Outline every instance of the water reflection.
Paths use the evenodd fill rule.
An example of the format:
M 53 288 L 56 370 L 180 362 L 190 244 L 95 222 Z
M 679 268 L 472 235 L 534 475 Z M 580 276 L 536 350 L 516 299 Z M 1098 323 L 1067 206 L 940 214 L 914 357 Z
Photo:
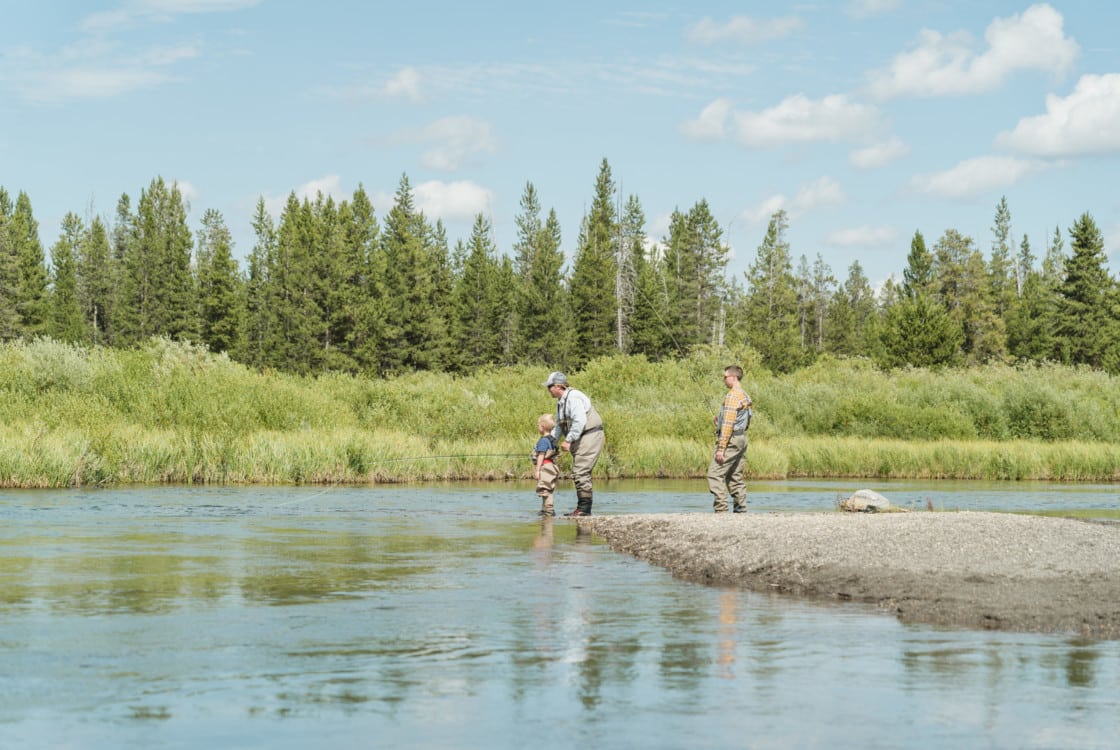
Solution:
M 731 590 L 724 590 L 719 597 L 720 606 L 719 613 L 719 636 L 717 652 L 717 663 L 720 667 L 719 676 L 725 679 L 733 679 L 735 675 L 733 667 L 736 653 L 737 620 L 738 592 Z
M 1066 661 L 1066 672 L 1067 684 L 1073 687 L 1092 687 L 1095 682 L 1095 664 L 1099 657 L 1098 650 L 1091 644 L 1082 644 L 1069 651 Z

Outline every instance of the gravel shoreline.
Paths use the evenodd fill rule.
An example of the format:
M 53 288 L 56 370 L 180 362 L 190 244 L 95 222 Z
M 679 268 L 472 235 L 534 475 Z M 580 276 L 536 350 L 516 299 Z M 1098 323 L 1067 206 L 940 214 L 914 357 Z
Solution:
M 980 629 L 1071 634 L 1091 638 L 1120 640 L 1120 527 L 1069 519 L 983 512 L 823 513 L 676 514 L 599 516 L 583 520 L 614 549 L 666 568 L 678 578 L 707 584 L 869 604 L 896 615 L 901 621 Z

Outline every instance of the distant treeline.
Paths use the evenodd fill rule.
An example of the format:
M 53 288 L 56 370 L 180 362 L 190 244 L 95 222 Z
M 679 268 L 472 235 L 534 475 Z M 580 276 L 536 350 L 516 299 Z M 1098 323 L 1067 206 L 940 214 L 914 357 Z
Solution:
M 60 342 L 129 348 L 154 336 L 199 343 L 250 367 L 303 374 L 334 372 L 392 375 L 418 371 L 464 373 L 489 365 L 515 364 L 573 369 L 599 356 L 641 355 L 652 361 L 679 359 L 697 346 L 752 350 L 772 372 L 793 372 L 825 355 L 866 358 L 883 369 L 1048 361 L 1120 372 L 1120 290 L 1107 268 L 1102 233 L 1086 212 L 1068 228 L 1069 252 L 1058 226 L 1039 260 L 1025 234 L 1016 243 L 1006 198 L 996 206 L 988 255 L 971 238 L 947 228 L 931 248 L 916 230 L 901 275 L 875 293 L 857 260 L 841 284 L 821 256 L 793 258 L 785 211 L 774 213 L 745 276 L 728 278 L 729 247 L 705 200 L 673 214 L 665 237 L 650 238 L 639 198 L 621 196 L 603 159 L 569 265 L 561 246 L 561 226 L 530 183 L 524 188 L 513 246 L 497 248 L 488 218 L 478 214 L 469 238 L 450 243 L 443 225 L 418 211 L 409 179 L 402 175 L 392 209 L 379 218 L 362 186 L 347 200 L 290 198 L 276 221 L 259 200 L 253 222 L 255 242 L 242 269 L 233 255 L 231 234 L 220 212 L 206 209 L 193 233 L 178 186 L 155 178 L 135 203 L 122 194 L 112 220 L 67 214 L 46 258 L 29 196 L 0 190 L 0 341 L 45 336 Z

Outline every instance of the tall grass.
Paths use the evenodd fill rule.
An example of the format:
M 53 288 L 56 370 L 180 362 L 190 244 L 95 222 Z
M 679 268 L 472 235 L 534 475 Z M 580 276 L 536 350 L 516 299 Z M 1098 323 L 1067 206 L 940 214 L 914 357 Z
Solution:
M 136 350 L 87 349 L 45 340 L 0 344 L 0 487 L 44 487 L 128 483 L 351 483 L 526 478 L 537 416 L 555 405 L 542 386 L 544 368 L 488 368 L 466 377 L 422 372 L 388 380 L 334 374 L 311 378 L 255 371 L 191 346 L 157 339 Z M 720 376 L 723 365 L 738 361 L 748 370 L 743 383 L 756 402 L 746 471 L 754 478 L 827 477 L 1038 479 L 1109 481 L 1120 479 L 1120 382 L 1100 372 L 1054 366 L 996 366 L 955 371 L 880 371 L 862 360 L 828 360 L 781 378 L 758 367 L 753 352 L 700 351 L 678 362 L 652 363 L 641 357 L 604 357 L 569 375 L 574 385 L 591 395 L 607 426 L 607 449 L 595 471 L 602 477 L 703 477 L 711 454 L 712 417 L 724 393 Z

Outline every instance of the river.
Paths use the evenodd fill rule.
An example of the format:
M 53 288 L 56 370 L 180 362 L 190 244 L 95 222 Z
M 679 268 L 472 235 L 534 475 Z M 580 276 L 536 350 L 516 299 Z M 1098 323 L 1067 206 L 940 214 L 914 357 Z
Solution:
M 566 519 L 539 520 L 531 486 L 523 484 L 354 487 L 172 487 L 0 492 L 0 748 L 564 748 L 578 746 L 601 748 L 1114 748 L 1120 712 L 1120 642 L 908 626 L 872 609 L 689 584 L 610 548 Z M 751 483 L 750 513 L 830 510 L 836 497 L 870 485 L 899 505 L 942 509 L 1116 512 L 1116 486 L 946 482 L 863 483 L 806 481 Z M 711 512 L 702 481 L 599 483 L 595 512 Z M 566 511 L 575 499 L 563 485 L 556 508 Z

